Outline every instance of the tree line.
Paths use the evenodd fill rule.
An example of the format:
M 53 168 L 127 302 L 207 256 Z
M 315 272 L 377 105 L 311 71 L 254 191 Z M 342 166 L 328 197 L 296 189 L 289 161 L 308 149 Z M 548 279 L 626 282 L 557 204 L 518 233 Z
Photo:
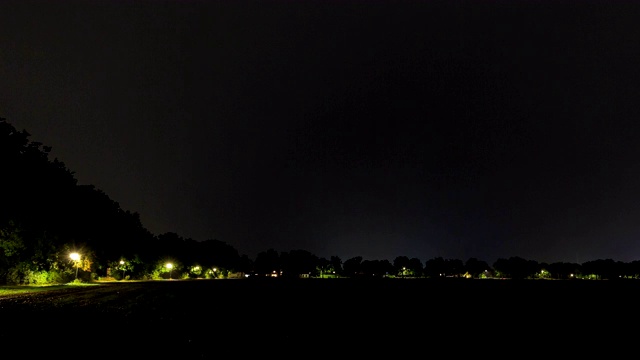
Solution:
M 0 183 L 3 193 L 0 209 L 0 284 L 47 284 L 77 281 L 87 282 L 105 279 L 132 280 L 195 278 L 262 277 L 398 277 L 402 278 L 433 277 L 553 278 L 557 279 L 590 278 L 600 279 L 633 278 L 640 276 L 639 262 L 623 263 L 609 259 L 590 261 L 582 264 L 570 263 L 547 264 L 516 257 L 501 259 L 490 265 L 484 261 L 472 258 L 466 260 L 435 258 L 423 261 L 414 257 L 400 256 L 392 260 L 366 260 L 359 256 L 344 260 L 336 256 L 321 258 L 303 249 L 280 252 L 269 248 L 251 259 L 226 242 L 215 239 L 200 241 L 182 237 L 173 232 L 154 235 L 142 225 L 138 213 L 125 210 L 101 190 L 92 185 L 79 185 L 73 171 L 69 170 L 63 162 L 49 157 L 51 147 L 29 140 L 30 134 L 25 130 L 19 131 L 4 118 L 0 118 Z M 79 254 L 77 258 L 70 258 L 71 253 Z

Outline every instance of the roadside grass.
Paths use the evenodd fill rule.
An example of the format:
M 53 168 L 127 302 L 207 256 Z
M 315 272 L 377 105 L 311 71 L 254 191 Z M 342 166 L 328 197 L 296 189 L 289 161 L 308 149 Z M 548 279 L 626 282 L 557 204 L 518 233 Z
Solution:
M 71 282 L 66 284 L 44 285 L 14 285 L 0 286 L 0 297 L 7 296 L 30 293 L 34 293 L 39 292 L 55 290 L 67 288 L 71 286 L 75 287 L 80 286 L 96 286 L 100 284 L 85 283 L 75 282 Z

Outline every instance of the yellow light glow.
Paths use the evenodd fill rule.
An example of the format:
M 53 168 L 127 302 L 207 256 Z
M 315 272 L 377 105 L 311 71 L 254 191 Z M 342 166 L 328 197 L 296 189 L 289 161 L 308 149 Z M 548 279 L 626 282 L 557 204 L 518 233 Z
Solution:
M 79 253 L 75 252 L 69 254 L 70 258 L 76 263 L 76 267 L 75 278 L 77 281 L 78 277 L 78 273 L 80 262 L 81 261 L 79 261 L 81 257 Z

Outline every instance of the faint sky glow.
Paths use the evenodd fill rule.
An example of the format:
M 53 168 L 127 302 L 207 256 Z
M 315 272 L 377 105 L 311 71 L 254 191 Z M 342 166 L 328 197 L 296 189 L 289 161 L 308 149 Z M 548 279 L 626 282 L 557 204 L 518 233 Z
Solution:
M 170 231 L 194 240 L 219 239 L 251 257 L 270 248 L 280 251 L 303 249 L 323 257 L 389 259 L 397 257 L 479 259 L 491 263 L 501 257 L 517 256 L 543 262 L 583 262 L 594 259 L 637 260 L 640 206 L 637 178 L 640 174 L 637 94 L 640 89 L 640 29 L 637 25 L 640 3 L 589 2 L 348 2 L 58 1 L 5 1 L 0 4 L 0 117 L 31 134 L 31 139 L 52 147 L 51 155 L 63 161 L 81 183 L 96 185 L 125 209 L 139 213 L 144 225 L 156 235 Z

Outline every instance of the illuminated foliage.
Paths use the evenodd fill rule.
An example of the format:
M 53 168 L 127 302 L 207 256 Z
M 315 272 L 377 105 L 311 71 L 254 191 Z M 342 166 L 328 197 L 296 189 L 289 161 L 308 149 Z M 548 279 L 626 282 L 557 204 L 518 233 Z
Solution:
M 196 277 L 194 278 L 200 277 L 203 273 L 203 269 L 201 266 L 197 265 L 194 265 L 190 267 L 189 272 L 189 276 L 192 277 Z

